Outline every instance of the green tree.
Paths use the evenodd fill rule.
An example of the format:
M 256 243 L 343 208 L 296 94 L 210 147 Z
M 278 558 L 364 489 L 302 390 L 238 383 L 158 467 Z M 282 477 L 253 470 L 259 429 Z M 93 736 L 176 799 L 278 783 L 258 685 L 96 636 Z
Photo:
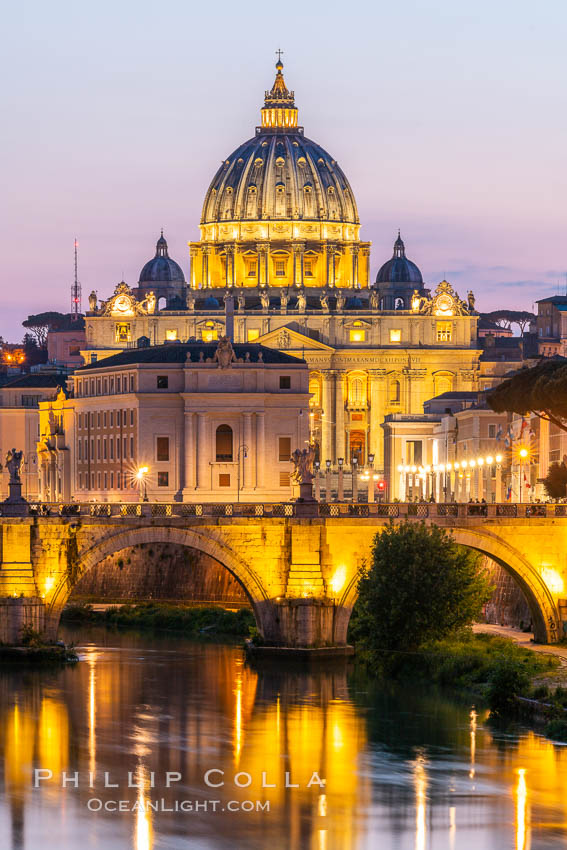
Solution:
M 521 369 L 500 384 L 487 395 L 487 403 L 496 412 L 512 412 L 522 415 L 532 413 L 555 424 L 562 430 L 567 431 L 567 358 L 555 357 L 541 360 L 536 366 Z
M 384 650 L 415 651 L 428 642 L 441 639 L 473 622 L 480 614 L 483 606 L 490 598 L 493 589 L 486 575 L 479 566 L 481 556 L 457 544 L 451 534 L 441 528 L 423 523 L 405 522 L 397 526 L 392 523 L 374 537 L 371 565 L 365 568 L 359 580 L 355 637 L 372 662 L 379 664 Z
M 561 463 L 553 462 L 549 468 L 547 475 L 543 480 L 544 486 L 549 497 L 557 499 L 567 497 L 567 467 L 564 462 Z
M 55 311 L 50 311 L 42 313 L 28 316 L 29 317 L 21 324 L 32 333 L 36 340 L 39 348 L 45 348 L 47 343 L 47 336 L 48 330 L 58 328 L 65 320 L 65 315 Z

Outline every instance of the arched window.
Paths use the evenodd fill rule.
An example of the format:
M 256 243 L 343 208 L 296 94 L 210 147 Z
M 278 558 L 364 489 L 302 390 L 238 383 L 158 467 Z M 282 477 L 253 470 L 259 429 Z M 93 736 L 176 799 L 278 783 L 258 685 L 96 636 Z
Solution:
M 451 392 L 453 388 L 453 380 L 451 374 L 445 374 L 443 375 L 436 375 L 434 378 L 434 392 L 435 396 L 437 396 L 447 392 Z
M 400 403 L 401 399 L 401 385 L 399 380 L 395 379 L 390 381 L 390 392 L 389 397 L 390 403 Z
M 351 380 L 350 387 L 349 400 L 352 405 L 362 405 L 364 401 L 364 384 L 362 379 L 357 377 Z
M 404 310 L 405 306 L 404 299 L 400 297 L 395 298 L 394 309 L 397 310 Z
M 309 403 L 310 407 L 319 408 L 321 407 L 321 385 L 320 378 L 316 375 L 310 377 L 309 382 L 309 392 L 311 395 Z
M 216 427 L 216 462 L 233 462 L 233 432 L 231 427 L 225 424 Z

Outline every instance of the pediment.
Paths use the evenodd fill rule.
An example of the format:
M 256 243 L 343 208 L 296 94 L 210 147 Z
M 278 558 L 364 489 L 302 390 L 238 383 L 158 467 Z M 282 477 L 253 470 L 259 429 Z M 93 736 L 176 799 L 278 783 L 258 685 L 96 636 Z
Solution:
M 258 338 L 255 343 L 291 353 L 295 351 L 302 352 L 306 350 L 334 353 L 335 349 L 332 347 L 296 330 L 289 326 L 283 326 Z

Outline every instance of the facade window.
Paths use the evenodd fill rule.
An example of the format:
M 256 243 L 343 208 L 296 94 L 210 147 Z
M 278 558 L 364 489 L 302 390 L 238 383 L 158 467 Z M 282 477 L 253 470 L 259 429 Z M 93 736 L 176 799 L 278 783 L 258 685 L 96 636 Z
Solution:
M 103 459 L 106 460 L 107 458 L 107 441 L 105 437 L 103 440 Z
M 107 413 L 106 410 L 103 414 L 103 427 L 107 428 Z
M 156 460 L 159 462 L 164 462 L 169 461 L 169 437 L 157 437 L 156 442 Z
M 205 342 L 210 342 L 218 340 L 218 332 L 215 328 L 213 322 L 207 322 L 205 327 L 201 329 L 201 339 Z
M 165 333 L 165 337 L 166 341 L 176 341 L 178 338 L 178 334 L 176 329 L 166 329 Z
M 108 474 L 106 471 L 104 474 L 104 488 L 105 490 L 108 489 Z
M 494 424 L 489 424 L 488 427 L 488 437 L 491 438 L 495 438 L 496 436 L 496 425 Z
M 247 262 L 247 276 L 250 277 L 256 277 L 257 271 L 257 265 L 256 260 L 252 260 Z
M 219 474 L 219 487 L 230 487 L 230 482 L 231 478 L 230 474 Z
M 233 462 L 233 432 L 231 427 L 225 424 L 216 427 L 216 462 Z
M 289 462 L 291 455 L 291 437 L 278 437 L 278 460 L 281 462 L 285 461 Z
M 308 277 L 312 277 L 313 275 L 313 261 L 311 260 L 305 260 L 304 263 L 304 276 Z
M 99 411 L 97 414 L 97 428 L 100 428 L 101 426 L 101 415 Z
M 401 342 L 401 329 L 390 329 L 389 334 L 389 339 L 390 343 L 397 343 Z
M 157 476 L 157 483 L 158 487 L 165 487 L 169 486 L 169 475 L 167 471 L 158 471 Z
M 134 438 L 132 435 L 130 438 L 130 456 L 132 460 L 134 457 Z
M 435 376 L 434 381 L 434 386 L 435 396 L 437 396 L 447 392 L 451 392 L 453 387 L 453 383 L 452 376 L 448 375 L 443 376 Z
M 101 393 L 101 379 L 97 377 L 96 386 L 97 395 L 100 395 Z
M 134 385 L 135 387 L 134 380 L 134 375 L 130 375 L 129 381 L 130 383 L 130 392 L 134 392 Z
M 279 486 L 282 487 L 289 487 L 290 485 L 290 473 L 288 472 L 280 472 L 279 475 Z
M 109 392 L 112 394 L 114 394 L 114 386 L 115 382 L 113 377 L 112 376 L 109 380 Z
M 103 394 L 108 394 L 108 379 L 106 378 L 104 378 L 103 383 Z
M 110 414 L 110 427 L 114 427 L 114 411 L 111 411 Z
M 101 440 L 99 437 L 97 440 L 97 460 L 100 460 L 101 458 Z
M 275 271 L 276 277 L 285 277 L 286 269 L 286 265 L 285 261 L 279 260 L 275 262 Z
M 82 442 L 79 438 L 78 443 L 78 460 L 82 460 Z
M 109 441 L 109 449 L 110 459 L 113 460 L 114 458 L 114 439 L 111 437 Z
M 127 342 L 131 341 L 131 327 L 130 323 L 116 323 L 115 330 L 115 342 Z
M 260 330 L 255 328 L 253 329 L 248 329 L 247 332 L 247 340 L 248 342 L 252 342 L 258 339 L 260 335 Z
M 79 489 L 82 489 L 82 473 L 79 473 L 78 476 L 78 483 Z
M 358 377 L 351 380 L 349 386 L 349 404 L 355 406 L 359 407 L 365 404 L 365 390 L 363 378 Z
M 117 489 L 122 489 L 122 478 L 121 473 L 119 470 L 117 473 Z
M 122 413 L 122 423 L 125 428 L 127 424 L 127 418 L 128 412 L 125 408 Z
M 352 342 L 362 342 L 366 341 L 366 331 L 363 329 L 351 329 L 349 332 L 349 340 Z
M 97 489 L 100 490 L 101 488 L 101 472 L 98 472 L 97 475 Z
M 319 378 L 315 377 L 311 377 L 309 381 L 309 392 L 311 396 L 309 403 L 310 407 L 314 407 L 319 408 L 321 405 L 321 384 Z
M 410 465 L 421 465 L 423 461 L 423 445 L 421 440 L 411 440 L 406 442 L 406 462 Z
M 121 385 L 122 387 L 121 380 L 121 376 L 117 376 L 116 379 L 116 393 L 119 394 L 121 393 Z
M 157 390 L 158 389 L 168 389 L 168 376 L 162 376 L 157 376 L 156 381 Z
M 281 389 L 290 389 L 291 387 L 291 376 L 280 376 L 279 382 L 280 388 Z
M 401 400 L 401 385 L 399 380 L 395 379 L 390 382 L 390 393 L 389 397 L 390 403 L 398 404 Z
M 110 473 L 110 489 L 114 489 L 114 473 L 112 470 Z
M 451 342 L 452 338 L 452 322 L 443 321 L 439 321 L 437 324 L 436 337 L 438 342 Z
M 134 424 L 134 409 L 131 409 L 130 412 L 130 425 L 133 426 Z

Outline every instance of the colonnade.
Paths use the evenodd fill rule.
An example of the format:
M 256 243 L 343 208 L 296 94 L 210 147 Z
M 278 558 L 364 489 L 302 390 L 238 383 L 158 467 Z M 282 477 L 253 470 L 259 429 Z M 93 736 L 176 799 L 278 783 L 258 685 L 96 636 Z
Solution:
M 422 467 L 400 465 L 397 470 L 399 475 L 398 492 L 401 501 L 425 500 L 434 499 L 438 502 L 468 502 L 472 500 L 501 503 L 506 498 L 503 489 L 501 460 L 490 458 L 488 462 L 483 459 Z

